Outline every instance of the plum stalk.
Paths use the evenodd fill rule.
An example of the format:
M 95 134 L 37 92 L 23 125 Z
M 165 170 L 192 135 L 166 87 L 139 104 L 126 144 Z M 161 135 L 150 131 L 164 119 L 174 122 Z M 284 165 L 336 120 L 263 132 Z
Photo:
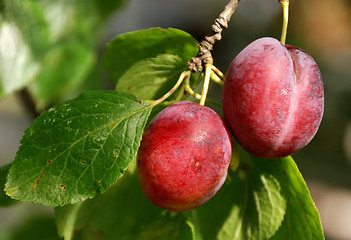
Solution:
M 208 91 L 211 75 L 212 63 L 206 63 L 205 66 L 205 71 L 204 82 L 201 96 L 199 104 L 201 105 L 205 105 L 206 98 Z
M 206 36 L 204 40 L 200 43 L 199 47 L 199 51 L 198 55 L 191 60 L 188 65 L 190 71 L 195 72 L 205 70 L 204 81 L 200 102 L 200 105 L 204 105 L 206 100 L 210 79 L 213 79 L 217 82 L 216 80 L 220 79 L 223 74 L 217 71 L 212 71 L 218 68 L 213 68 L 213 58 L 211 52 L 213 49 L 213 45 L 222 38 L 222 32 L 224 28 L 228 28 L 228 22 L 230 21 L 231 17 L 235 11 L 238 4 L 240 0 L 230 0 L 223 10 L 212 26 L 212 30 L 211 34 Z
M 165 100 L 174 93 L 183 82 L 184 80 L 189 78 L 191 73 L 189 72 L 191 71 L 185 71 L 183 72 L 182 72 L 176 83 L 172 88 L 171 90 L 170 90 L 164 95 L 158 99 L 154 101 L 149 105 L 152 107 L 153 107 L 159 104 Z
M 224 75 L 220 70 L 213 65 L 213 58 L 211 53 L 214 44 L 222 38 L 221 34 L 224 28 L 228 28 L 228 23 L 231 17 L 235 11 L 238 4 L 240 0 L 230 0 L 212 26 L 212 30 L 211 34 L 206 36 L 204 40 L 199 44 L 199 51 L 196 57 L 193 57 L 191 61 L 188 64 L 189 71 L 184 71 L 180 76 L 177 82 L 170 91 L 160 98 L 152 102 L 151 105 L 155 106 L 162 102 L 170 96 L 183 82 L 185 79 L 185 91 L 201 101 L 198 103 L 201 105 L 205 105 L 205 103 L 208 91 L 210 80 L 212 80 L 218 84 L 223 85 Z M 192 73 L 198 72 L 202 72 L 204 69 L 204 82 L 201 95 L 196 93 L 190 88 L 189 83 L 189 78 Z
M 192 72 L 203 71 L 203 66 L 209 63 L 213 62 L 213 60 L 211 52 L 214 44 L 222 38 L 222 32 L 224 28 L 228 28 L 228 22 L 230 21 L 231 17 L 235 11 L 238 4 L 240 0 L 230 0 L 230 2 L 225 6 L 224 10 L 220 14 L 218 18 L 216 18 L 214 23 L 212 26 L 212 30 L 211 34 L 206 36 L 204 40 L 200 43 L 199 48 L 199 52 L 196 57 L 192 58 L 192 59 L 189 63 L 189 68 Z
M 288 23 L 289 13 L 289 0 L 279 0 L 280 3 L 283 9 L 283 23 L 281 36 L 281 40 L 280 40 L 283 45 L 285 45 L 287 32 Z

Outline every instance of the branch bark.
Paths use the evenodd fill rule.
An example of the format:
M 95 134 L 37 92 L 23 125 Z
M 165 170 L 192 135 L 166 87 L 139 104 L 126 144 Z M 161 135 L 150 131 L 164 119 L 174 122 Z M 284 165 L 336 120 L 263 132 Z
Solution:
M 213 45 L 222 38 L 222 30 L 228 28 L 228 22 L 230 21 L 231 17 L 235 11 L 238 4 L 240 0 L 231 0 L 225 7 L 223 11 L 215 21 L 212 27 L 212 31 L 210 35 L 206 36 L 204 40 L 200 44 L 199 48 L 199 52 L 197 56 L 192 58 L 192 60 L 188 63 L 189 69 L 191 72 L 203 71 L 205 64 L 212 64 L 213 60 L 211 52 L 213 49 Z

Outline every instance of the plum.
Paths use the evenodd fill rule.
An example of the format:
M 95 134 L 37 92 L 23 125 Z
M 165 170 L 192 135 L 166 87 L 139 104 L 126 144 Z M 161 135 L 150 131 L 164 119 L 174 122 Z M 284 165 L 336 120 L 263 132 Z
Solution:
M 232 150 L 232 137 L 229 130 L 220 116 L 213 109 L 188 101 L 182 101 L 169 106 L 155 116 L 145 129 L 138 153 L 137 162 L 137 171 L 140 185 L 147 198 L 154 204 L 165 209 L 173 211 L 185 211 L 198 207 L 213 197 L 223 184 L 226 178 L 230 162 Z
M 315 135 L 319 127 L 323 115 L 324 103 L 323 85 L 319 68 L 313 58 L 301 49 L 291 46 L 281 44 L 278 40 L 269 37 L 265 37 L 252 42 L 238 54 L 229 67 L 225 77 L 222 96 L 223 111 L 225 119 L 234 137 L 239 144 L 250 153 L 260 158 L 279 158 L 295 153 L 307 145 Z

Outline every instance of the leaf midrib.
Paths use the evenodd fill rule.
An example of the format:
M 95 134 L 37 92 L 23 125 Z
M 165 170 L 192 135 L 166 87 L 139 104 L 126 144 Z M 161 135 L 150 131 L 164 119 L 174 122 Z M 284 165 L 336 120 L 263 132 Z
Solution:
M 66 149 L 60 153 L 53 159 L 50 161 L 52 161 L 50 165 L 61 156 L 76 145 L 78 143 L 82 140 L 87 138 L 89 136 L 96 133 L 97 132 L 114 125 L 115 125 L 116 128 L 120 123 L 134 115 L 138 114 L 138 113 L 146 110 L 147 109 L 152 107 L 152 105 L 147 105 L 123 117 L 117 121 L 112 121 L 112 122 L 97 129 L 93 131 L 88 133 L 74 142 Z M 43 172 L 49 165 L 46 164 L 39 173 L 39 174 L 33 176 L 32 178 L 28 178 L 27 180 L 20 184 L 15 187 L 11 188 L 10 188 L 12 193 L 13 192 L 34 179 L 40 177 Z M 8 187 L 6 192 L 10 195 L 12 194 L 8 191 L 9 189 Z M 63 122 L 59 124 L 62 124 L 67 121 L 63 121 Z M 89 164 L 90 166 L 93 162 Z M 126 98 L 129 100 L 131 99 Z M 89 167 L 85 168 L 88 169 Z M 62 169 L 61 174 L 63 171 Z

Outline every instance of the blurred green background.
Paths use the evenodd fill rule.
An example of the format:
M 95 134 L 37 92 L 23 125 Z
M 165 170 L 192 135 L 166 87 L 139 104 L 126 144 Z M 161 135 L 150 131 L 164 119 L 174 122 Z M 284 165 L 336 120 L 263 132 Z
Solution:
M 33 122 L 35 116 L 44 109 L 56 103 L 75 96 L 86 89 L 113 89 L 107 78 L 107 74 L 101 69 L 100 60 L 105 44 L 115 36 L 121 33 L 152 27 L 175 27 L 188 32 L 200 41 L 210 31 L 210 27 L 227 2 L 223 0 L 179 0 L 175 1 L 153 0 L 126 0 L 122 1 L 76 0 L 47 1 L 43 0 L 0 0 L 0 166 L 12 162 L 25 129 Z M 315 58 L 321 70 L 325 89 L 325 111 L 322 124 L 316 136 L 308 146 L 293 156 L 305 178 L 320 214 L 327 239 L 351 239 L 351 47 L 351 2 L 347 0 L 312 0 L 308 1 L 292 1 L 291 5 L 287 44 L 299 46 Z M 216 44 L 213 53 L 215 65 L 224 72 L 238 52 L 252 41 L 263 36 L 280 37 L 282 17 L 281 7 L 276 0 L 248 0 L 240 2 L 228 28 L 224 31 L 222 41 Z M 19 203 L 9 207 L 0 207 L 0 239 L 40 239 L 34 233 L 45 230 L 45 239 L 55 239 L 52 209 L 28 203 Z M 219 101 L 221 97 L 221 89 L 214 84 L 210 84 L 210 97 Z

